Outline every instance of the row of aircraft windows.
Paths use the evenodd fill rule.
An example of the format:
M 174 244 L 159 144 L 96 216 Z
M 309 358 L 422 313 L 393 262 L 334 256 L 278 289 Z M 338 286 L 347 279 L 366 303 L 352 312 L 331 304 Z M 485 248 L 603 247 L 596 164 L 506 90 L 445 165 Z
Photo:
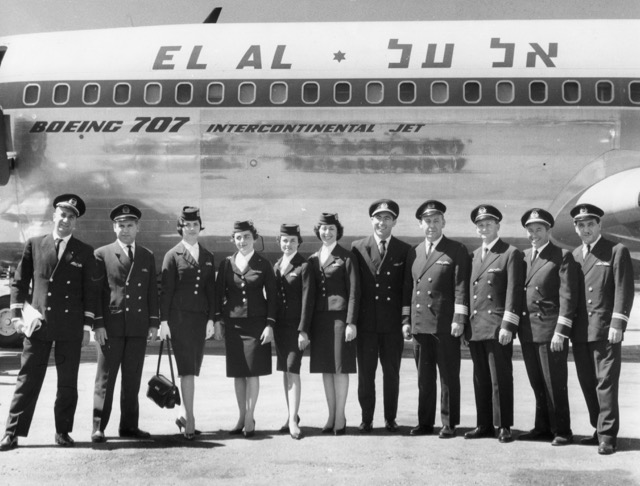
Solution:
M 445 81 L 433 81 L 430 85 L 430 101 L 435 104 L 446 104 L 450 98 L 449 84 Z M 417 87 L 414 81 L 403 81 L 398 83 L 397 92 L 397 99 L 400 103 L 409 104 L 415 103 L 417 99 Z M 497 102 L 504 104 L 512 103 L 515 99 L 515 84 L 506 80 L 495 83 L 495 97 Z M 562 83 L 562 95 L 564 102 L 571 104 L 578 103 L 582 98 L 582 86 L 578 81 L 568 80 Z M 549 87 L 545 81 L 530 81 L 529 86 L 529 99 L 531 103 L 542 104 L 548 101 Z M 595 97 L 598 102 L 604 104 L 612 103 L 614 99 L 614 83 L 608 80 L 600 80 L 595 83 Z M 383 102 L 385 97 L 385 85 L 379 81 L 371 81 L 366 84 L 365 95 L 366 102 L 370 104 L 378 104 Z M 471 80 L 463 84 L 463 98 L 466 103 L 474 104 L 482 102 L 482 88 L 480 82 Z M 273 82 L 270 86 L 270 100 L 273 105 L 285 104 L 289 99 L 289 85 L 284 82 Z M 238 85 L 237 99 L 240 104 L 250 105 L 256 102 L 257 86 L 251 82 L 243 82 Z M 194 86 L 188 82 L 180 82 L 175 87 L 175 102 L 180 105 L 189 105 L 194 99 Z M 225 99 L 225 84 L 221 82 L 210 82 L 206 90 L 206 101 L 212 105 L 222 104 Z M 337 104 L 348 104 L 352 98 L 352 85 L 348 82 L 336 82 L 333 86 L 333 101 Z M 317 104 L 320 99 L 320 84 L 310 81 L 302 84 L 301 99 L 305 104 Z M 162 100 L 163 85 L 156 82 L 150 82 L 144 86 L 144 102 L 149 105 L 159 104 Z M 132 86 L 127 83 L 118 83 L 113 88 L 112 100 L 117 105 L 127 105 L 131 100 Z M 101 87 L 98 83 L 89 83 L 83 86 L 82 100 L 85 105 L 95 105 L 100 101 Z M 69 84 L 61 83 L 54 86 L 52 100 L 55 105 L 64 105 L 69 102 L 71 89 Z M 25 87 L 23 98 L 24 104 L 30 106 L 38 104 L 40 96 L 40 84 L 30 84 Z M 640 81 L 630 81 L 628 90 L 630 103 L 640 104 Z

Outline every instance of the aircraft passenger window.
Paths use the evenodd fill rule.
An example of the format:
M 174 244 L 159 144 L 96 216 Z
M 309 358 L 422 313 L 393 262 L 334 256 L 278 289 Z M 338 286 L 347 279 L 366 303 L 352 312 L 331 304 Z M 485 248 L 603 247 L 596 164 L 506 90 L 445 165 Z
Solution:
M 99 101 L 100 91 L 100 85 L 93 83 L 84 86 L 83 95 L 83 102 L 90 105 L 95 104 Z
M 179 83 L 176 87 L 175 98 L 176 96 L 176 102 L 183 105 L 188 104 L 192 101 L 193 93 L 193 87 L 191 83 Z
M 344 104 L 349 102 L 351 98 L 351 87 L 350 83 L 346 82 L 337 82 L 334 86 L 334 99 L 336 103 Z
M 449 98 L 449 88 L 447 83 L 442 81 L 436 81 L 431 84 L 431 102 L 439 104 L 446 103 Z
M 581 95 L 581 89 L 580 84 L 576 81 L 564 81 L 562 92 L 564 101 L 568 103 L 576 103 L 580 101 Z
M 596 97 L 598 102 L 603 103 L 610 103 L 613 101 L 614 97 L 613 83 L 610 81 L 598 81 L 596 84 Z
M 251 104 L 255 102 L 256 96 L 256 88 L 255 84 L 251 83 L 240 83 L 238 90 L 238 96 L 240 103 L 245 104 Z
M 145 86 L 144 100 L 146 104 L 156 104 L 160 103 L 162 95 L 162 86 L 158 83 L 150 83 Z
M 632 103 L 636 104 L 640 103 L 640 81 L 633 81 L 629 83 L 629 98 Z
M 40 94 L 40 86 L 36 84 L 30 84 L 25 87 L 23 97 L 23 101 L 25 105 L 34 105 L 38 103 Z
M 120 105 L 129 103 L 130 99 L 131 89 L 131 85 L 123 83 L 119 83 L 114 86 L 114 103 Z
M 288 87 L 286 83 L 282 82 L 276 82 L 271 85 L 271 90 L 270 97 L 272 104 L 282 104 L 286 102 L 288 97 Z
M 224 84 L 215 82 L 209 84 L 207 90 L 207 99 L 208 103 L 213 104 L 219 104 L 223 102 L 224 96 Z
M 464 84 L 463 93 L 464 101 L 468 103 L 478 103 L 481 99 L 481 86 L 479 82 L 475 81 L 469 81 Z
M 305 82 L 302 87 L 302 99 L 304 103 L 311 104 L 317 103 L 319 100 L 320 92 L 318 83 L 314 82 Z
M 515 91 L 514 84 L 510 81 L 499 81 L 496 85 L 496 98 L 499 103 L 512 103 L 515 98 Z
M 371 104 L 377 104 L 382 102 L 384 95 L 384 87 L 382 83 L 377 81 L 369 82 L 366 86 L 366 101 Z
M 59 84 L 54 87 L 53 100 L 54 104 L 59 105 L 66 104 L 69 100 L 69 96 L 70 88 L 68 84 Z
M 529 93 L 530 101 L 534 103 L 543 103 L 547 101 L 547 84 L 542 81 L 532 81 L 529 85 Z
M 400 102 L 405 103 L 413 103 L 416 98 L 416 88 L 415 83 L 406 81 L 408 82 L 401 82 L 398 87 L 398 97 Z

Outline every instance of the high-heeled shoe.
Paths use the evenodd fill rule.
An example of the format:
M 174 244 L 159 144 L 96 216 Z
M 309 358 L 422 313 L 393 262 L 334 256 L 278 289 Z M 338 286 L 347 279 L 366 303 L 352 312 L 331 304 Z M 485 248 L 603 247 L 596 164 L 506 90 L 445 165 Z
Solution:
M 321 429 L 321 433 L 324 434 L 329 434 L 333 433 L 334 429 L 334 426 L 332 425 L 326 425 Z
M 290 433 L 290 428 L 288 424 L 288 422 L 286 425 L 282 426 L 279 430 L 280 433 Z M 300 422 L 300 417 L 298 414 L 296 417 L 296 423 L 299 424 Z
M 178 427 L 181 433 L 182 433 L 184 428 L 186 431 L 186 420 L 184 417 L 180 417 L 175 420 L 176 427 L 177 426 Z M 195 428 L 194 433 L 196 435 L 201 435 L 201 431 Z
M 184 435 L 185 440 L 189 441 L 193 441 L 195 438 L 195 433 L 187 433 L 185 430 Z
M 254 429 L 250 431 L 245 430 L 244 433 L 244 437 L 246 438 L 250 438 L 255 436 L 255 429 L 256 423 L 254 419 L 253 421 Z
M 345 420 L 345 424 L 343 428 L 339 429 L 334 429 L 334 435 L 337 436 L 341 436 L 346 435 L 346 431 L 347 427 L 346 422 Z

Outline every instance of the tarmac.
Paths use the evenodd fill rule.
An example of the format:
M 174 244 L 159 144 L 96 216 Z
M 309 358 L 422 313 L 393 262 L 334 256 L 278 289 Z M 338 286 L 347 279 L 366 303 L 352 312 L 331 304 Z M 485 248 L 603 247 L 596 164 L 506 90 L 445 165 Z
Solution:
M 640 485 L 640 312 L 635 311 L 625 337 L 620 392 L 621 427 L 616 455 L 598 456 L 596 447 L 578 445 L 579 439 L 593 434 L 573 363 L 569 363 L 569 391 L 575 444 L 563 447 L 553 447 L 548 443 L 516 441 L 502 445 L 495 439 L 464 440 L 464 433 L 476 426 L 471 361 L 464 351 L 461 372 L 462 394 L 461 422 L 456 438 L 444 440 L 434 436 L 411 437 L 408 430 L 417 424 L 417 377 L 409 343 L 405 343 L 398 414 L 399 433 L 389 433 L 384 428 L 381 369 L 377 376 L 378 401 L 372 434 L 361 434 L 357 428 L 360 422 L 356 375 L 352 375 L 347 405 L 347 435 L 338 437 L 320 433 L 327 416 L 321 376 L 308 373 L 308 356 L 303 359 L 301 417 L 302 439 L 297 441 L 278 431 L 286 420 L 286 408 L 280 371 L 273 374 L 260 379 L 261 388 L 256 410 L 256 436 L 250 439 L 227 434 L 237 421 L 237 408 L 232 379 L 226 378 L 223 344 L 208 342 L 201 374 L 196 383 L 196 421 L 203 434 L 191 443 L 184 440 L 174 423 L 178 410 L 161 409 L 145 397 L 146 384 L 156 371 L 158 343 L 148 346 L 140 396 L 140 427 L 151 432 L 153 438 L 141 441 L 117 438 L 119 394 L 114 398 L 114 412 L 106 433 L 108 440 L 105 444 L 90 443 L 93 387 L 96 355 L 93 343 L 84 349 L 79 377 L 79 399 L 72 436 L 77 442 L 73 449 L 54 445 L 53 405 L 56 387 L 56 371 L 51 365 L 40 396 L 29 436 L 20 440 L 18 449 L 0 453 L 0 476 L 2 484 L 58 484 L 161 485 L 168 484 L 301 485 L 410 485 L 414 484 L 487 485 Z M 514 353 L 515 418 L 514 437 L 533 428 L 534 400 L 517 344 Z M 0 420 L 6 418 L 19 367 L 20 350 L 0 350 Z M 165 359 L 162 373 L 170 375 Z M 436 416 L 436 433 L 441 420 Z

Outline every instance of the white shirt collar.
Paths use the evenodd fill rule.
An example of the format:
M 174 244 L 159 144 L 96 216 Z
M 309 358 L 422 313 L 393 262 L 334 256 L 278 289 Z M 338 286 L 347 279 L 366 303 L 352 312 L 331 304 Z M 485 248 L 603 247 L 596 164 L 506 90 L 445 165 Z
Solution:
M 499 239 L 499 237 L 496 237 L 494 240 L 487 244 L 483 243 L 482 247 L 487 249 L 487 251 L 491 250 L 495 244 L 496 244 Z
M 441 241 L 444 236 L 444 234 L 442 234 L 436 241 L 432 242 L 431 242 L 426 239 L 425 240 L 425 245 L 428 250 L 430 243 L 431 245 L 434 250 Z
M 70 239 L 72 235 L 73 234 L 69 234 L 69 235 L 65 237 L 61 237 L 54 231 L 52 235 L 54 239 L 54 243 L 57 239 L 62 239 L 61 245 L 63 242 L 64 244 L 65 245 L 66 245 Z
M 602 235 L 599 235 L 597 239 L 594 242 L 590 244 L 590 250 L 593 251 L 593 249 L 602 237 Z M 583 244 L 583 247 L 586 251 L 587 244 Z
M 373 235 L 377 245 L 379 247 L 382 240 L 375 232 Z M 387 248 L 389 244 L 389 243 L 393 236 L 391 234 L 387 239 L 383 240 L 386 242 Z
M 118 243 L 125 252 L 128 252 L 128 246 L 130 246 L 123 243 L 119 240 L 117 240 Z M 135 250 L 136 246 L 135 245 L 135 240 L 134 242 L 130 244 L 132 251 L 132 252 L 135 256 Z
M 549 244 L 549 241 L 547 241 L 544 245 L 538 248 L 532 246 L 532 252 L 536 251 L 538 252 L 538 256 Z
M 184 240 L 182 240 L 182 243 L 187 251 L 189 252 L 196 261 L 199 259 L 199 245 L 197 241 L 195 245 L 191 245 Z
M 287 267 L 290 263 L 297 253 L 297 251 L 292 254 L 288 256 L 283 254 L 282 260 L 280 266 L 282 270 L 286 269 Z

